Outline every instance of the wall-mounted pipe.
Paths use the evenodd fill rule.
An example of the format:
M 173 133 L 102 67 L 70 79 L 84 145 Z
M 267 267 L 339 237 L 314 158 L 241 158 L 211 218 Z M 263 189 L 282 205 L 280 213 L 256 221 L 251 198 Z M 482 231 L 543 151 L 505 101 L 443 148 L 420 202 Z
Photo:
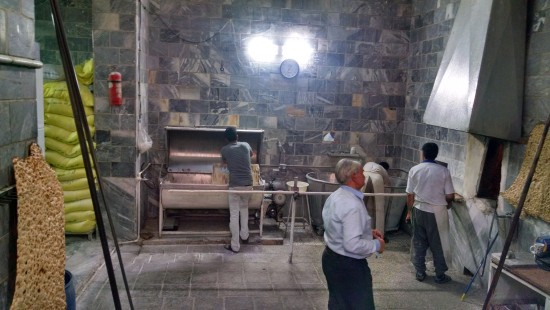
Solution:
M 12 65 L 17 66 L 31 68 L 39 68 L 43 67 L 43 63 L 41 61 L 30 59 L 19 57 L 0 54 L 0 64 Z
M 141 181 L 146 181 L 150 180 L 148 178 L 144 178 L 143 175 L 148 168 L 151 167 L 151 163 L 147 163 L 146 167 L 141 170 L 138 174 L 136 178 L 136 180 Z

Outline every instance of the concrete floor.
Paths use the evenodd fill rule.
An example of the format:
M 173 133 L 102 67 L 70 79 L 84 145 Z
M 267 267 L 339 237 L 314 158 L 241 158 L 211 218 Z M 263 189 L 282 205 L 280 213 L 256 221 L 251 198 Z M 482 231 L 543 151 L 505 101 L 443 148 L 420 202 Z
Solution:
M 324 248 L 322 239 L 307 232 L 298 230 L 295 239 L 293 259 L 289 264 L 290 246 L 286 237 L 283 245 L 263 245 L 259 244 L 243 245 L 239 254 L 229 253 L 221 244 L 195 245 L 158 243 L 152 242 L 142 245 L 123 245 L 121 250 L 134 308 L 162 310 L 175 309 L 327 309 L 328 294 L 325 278 L 321 269 L 321 254 Z M 409 261 L 410 236 L 399 232 L 391 235 L 387 250 L 378 258 L 368 259 L 373 275 L 375 301 L 377 309 L 480 309 L 485 295 L 485 288 L 472 287 L 463 303 L 460 298 L 470 277 L 457 272 L 449 271 L 454 281 L 440 285 L 433 282 L 433 272 L 428 272 L 428 278 L 422 283 L 415 280 L 414 269 Z M 115 309 L 105 266 L 99 266 L 104 260 L 97 240 L 80 239 L 68 240 L 68 246 L 72 251 L 68 252 L 67 269 L 73 272 L 77 281 L 77 309 Z M 115 271 L 123 310 L 130 308 L 119 267 Z M 115 254 L 112 261 L 117 262 Z

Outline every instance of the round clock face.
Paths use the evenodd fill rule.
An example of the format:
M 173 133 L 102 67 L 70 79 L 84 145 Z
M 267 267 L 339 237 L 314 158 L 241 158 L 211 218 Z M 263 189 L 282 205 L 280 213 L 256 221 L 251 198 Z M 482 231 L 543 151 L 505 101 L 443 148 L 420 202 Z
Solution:
M 280 67 L 280 71 L 283 77 L 288 78 L 293 78 L 297 76 L 299 72 L 299 65 L 295 60 L 291 59 L 286 59 L 281 63 Z

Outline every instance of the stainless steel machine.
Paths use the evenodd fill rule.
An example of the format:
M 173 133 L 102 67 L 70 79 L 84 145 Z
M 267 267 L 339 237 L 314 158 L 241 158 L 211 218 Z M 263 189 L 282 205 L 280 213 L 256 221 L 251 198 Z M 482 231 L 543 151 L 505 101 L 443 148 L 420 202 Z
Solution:
M 197 190 L 228 190 L 228 185 L 213 178 L 213 173 L 217 164 L 222 163 L 220 151 L 227 142 L 224 137 L 225 128 L 187 127 L 165 127 L 166 135 L 167 163 L 167 175 L 160 179 L 159 224 L 159 238 L 164 233 L 178 234 L 182 232 L 172 231 L 162 231 L 166 215 L 165 209 L 228 209 L 228 193 L 224 192 L 193 192 Z M 255 155 L 251 159 L 253 165 L 259 164 L 261 145 L 263 138 L 263 130 L 237 130 L 239 141 L 248 142 L 252 148 Z M 260 209 L 263 199 L 263 193 L 252 194 L 250 209 Z M 264 190 L 264 185 L 254 184 L 254 190 Z

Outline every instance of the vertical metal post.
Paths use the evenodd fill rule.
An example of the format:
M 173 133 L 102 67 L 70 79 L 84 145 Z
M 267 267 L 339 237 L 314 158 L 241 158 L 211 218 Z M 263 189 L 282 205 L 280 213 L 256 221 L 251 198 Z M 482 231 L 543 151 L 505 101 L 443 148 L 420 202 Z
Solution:
M 297 181 L 297 177 L 295 177 L 294 180 L 294 185 L 293 189 L 295 192 L 293 195 L 291 203 L 291 222 L 290 243 L 290 247 L 291 249 L 289 257 L 289 263 L 292 263 L 293 249 L 294 229 L 295 222 L 295 218 L 296 200 L 298 196 L 297 191 L 298 193 Z
M 81 96 L 69 49 L 61 16 L 61 12 L 56 0 L 50 0 L 53 21 L 66 80 L 77 133 L 85 169 L 96 220 L 98 234 L 100 238 L 115 309 L 121 309 L 121 304 L 110 252 L 108 246 L 108 242 L 99 202 L 98 193 L 95 183 L 92 170 L 92 166 L 95 168 L 99 190 L 103 199 L 106 213 L 111 229 L 112 236 L 115 246 L 124 283 L 128 297 L 130 309 L 134 309 L 127 280 L 115 230 L 110 213 L 103 194 L 102 184 L 97 167 L 97 163 L 92 138 L 84 110 Z

